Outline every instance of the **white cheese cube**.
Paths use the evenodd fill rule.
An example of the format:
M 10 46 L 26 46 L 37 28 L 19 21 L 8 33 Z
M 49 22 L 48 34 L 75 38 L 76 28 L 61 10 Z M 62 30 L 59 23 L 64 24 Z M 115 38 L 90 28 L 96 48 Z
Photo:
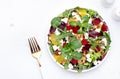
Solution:
M 55 50 L 59 49 L 59 47 L 55 45 L 53 47 L 54 51 Z
M 64 18 L 61 20 L 65 23 L 67 23 L 68 22 L 68 18 Z
M 73 65 L 71 64 L 68 65 L 69 69 L 73 69 Z
M 91 58 L 87 58 L 87 61 L 90 62 L 93 60 Z

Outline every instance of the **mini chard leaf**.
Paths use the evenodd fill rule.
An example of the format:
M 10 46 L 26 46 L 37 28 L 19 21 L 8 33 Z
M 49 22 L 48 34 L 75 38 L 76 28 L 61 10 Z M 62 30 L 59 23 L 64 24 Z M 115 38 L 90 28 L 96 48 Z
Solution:
M 57 28 L 62 22 L 60 17 L 56 17 L 52 19 L 51 24 L 52 27 Z

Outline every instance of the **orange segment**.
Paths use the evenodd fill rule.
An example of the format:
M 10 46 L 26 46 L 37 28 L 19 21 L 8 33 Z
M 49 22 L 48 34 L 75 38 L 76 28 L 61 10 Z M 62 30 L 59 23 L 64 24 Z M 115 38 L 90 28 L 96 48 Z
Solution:
M 49 39 L 51 40 L 52 44 L 57 45 L 58 45 L 58 40 L 57 42 L 56 35 L 54 34 L 50 34 Z
M 78 12 L 78 14 L 82 16 L 82 17 L 86 15 L 87 15 L 87 11 L 84 9 L 80 9 L 76 11 Z
M 61 56 L 63 55 L 55 55 L 54 53 L 54 58 L 55 58 L 57 62 L 61 63 L 65 63 L 67 61 Z

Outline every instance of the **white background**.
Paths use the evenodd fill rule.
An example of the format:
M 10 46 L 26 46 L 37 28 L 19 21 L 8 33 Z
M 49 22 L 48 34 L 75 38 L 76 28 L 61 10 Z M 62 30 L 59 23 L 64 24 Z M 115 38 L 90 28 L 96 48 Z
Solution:
M 119 7 L 120 5 L 120 0 L 116 0 L 116 1 L 112 7 L 108 8 L 104 8 L 101 3 L 101 0 L 0 0 L 0 79 L 41 79 L 40 70 L 36 61 L 32 58 L 29 47 L 27 39 L 29 38 L 27 37 L 35 36 L 41 47 L 43 54 L 42 52 L 41 60 L 42 66 L 41 70 L 44 77 L 44 79 L 120 79 L 120 61 L 119 63 L 120 57 L 120 21 L 118 22 L 112 19 L 111 15 L 114 10 L 115 7 Z M 77 6 L 94 9 L 99 12 L 99 13 L 104 19 L 107 23 L 109 27 L 111 35 L 112 42 L 110 50 L 109 55 L 107 58 L 104 63 L 103 63 L 97 68 L 91 71 L 79 74 L 80 73 L 75 73 L 67 71 L 59 67 L 51 58 L 47 49 L 47 41 L 46 43 L 48 31 L 50 23 L 50 20 L 66 9 L 72 8 Z

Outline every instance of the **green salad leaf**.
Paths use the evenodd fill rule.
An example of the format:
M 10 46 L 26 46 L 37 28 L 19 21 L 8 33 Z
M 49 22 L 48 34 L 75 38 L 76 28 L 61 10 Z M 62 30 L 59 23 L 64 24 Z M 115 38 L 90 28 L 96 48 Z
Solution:
M 92 62 L 93 62 L 98 59 L 101 55 L 101 53 L 99 52 L 97 53 L 90 53 L 90 58 L 91 56 Z
M 76 49 L 81 47 L 82 45 L 80 41 L 73 37 L 73 38 L 70 39 L 70 44 L 72 49 Z
M 53 54 L 54 53 L 53 46 L 52 44 L 49 44 L 49 48 L 51 53 Z
M 73 52 L 72 51 L 72 55 L 74 59 L 78 60 L 82 58 L 82 53 L 77 51 Z
M 85 23 L 83 22 L 88 22 L 90 18 L 87 14 L 86 16 L 82 17 L 82 22 Z
M 70 10 L 66 10 L 61 14 L 58 16 L 60 17 L 64 18 L 62 17 L 67 18 L 68 18 L 72 16 L 73 9 L 68 9 Z
M 77 70 L 79 73 L 83 71 L 85 66 L 81 64 L 80 63 Z
M 74 27 L 77 26 L 81 25 L 80 24 L 80 21 L 70 21 L 69 24 Z
M 108 33 L 104 32 L 103 34 L 107 40 L 107 45 L 105 51 L 106 52 L 109 50 L 111 41 L 110 36 Z
M 86 23 L 81 23 L 81 28 L 82 26 L 83 31 L 86 31 L 92 27 L 92 24 Z
M 90 16 L 90 17 L 94 18 L 93 17 L 98 15 L 99 14 L 95 11 L 91 9 L 90 10 L 89 8 L 88 13 Z
M 68 68 L 68 63 L 66 63 L 62 66 L 64 66 L 64 69 L 68 69 L 69 67 Z
M 57 28 L 62 22 L 60 17 L 56 17 L 52 19 L 51 24 L 52 27 Z
M 64 32 L 62 33 L 56 37 L 58 40 L 62 39 L 68 36 L 73 36 L 71 32 Z

